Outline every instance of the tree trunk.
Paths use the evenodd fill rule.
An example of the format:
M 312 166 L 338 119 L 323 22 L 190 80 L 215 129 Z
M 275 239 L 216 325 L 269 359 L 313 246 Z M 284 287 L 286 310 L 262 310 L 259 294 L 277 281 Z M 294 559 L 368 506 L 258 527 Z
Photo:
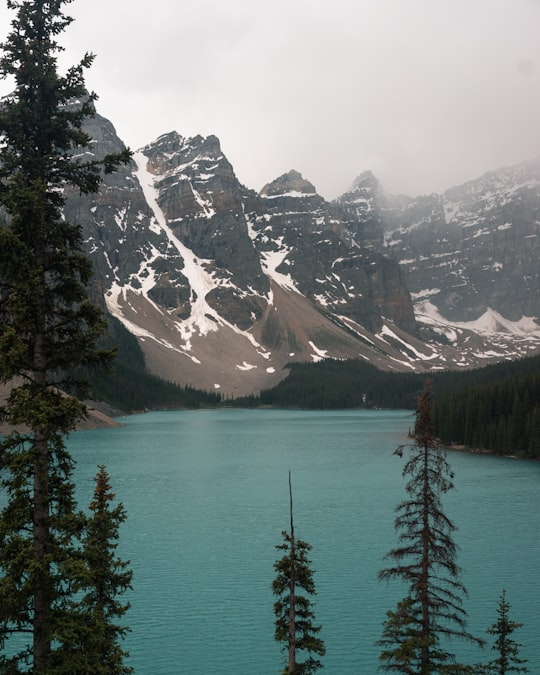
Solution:
M 50 651 L 50 566 L 47 560 L 47 550 L 49 542 L 49 458 L 48 435 L 46 428 L 40 426 L 33 429 L 34 441 L 34 451 L 33 470 L 34 474 L 33 529 L 33 538 L 34 554 L 39 583 L 35 584 L 33 629 L 34 674 L 45 674 L 47 669 L 47 662 Z M 34 381 L 43 396 L 46 390 L 46 358 L 44 340 L 44 331 L 36 335 L 34 345 Z
M 428 454 L 429 450 L 427 442 L 424 446 L 423 471 L 423 518 L 422 541 L 422 553 L 420 589 L 421 599 L 422 621 L 421 671 L 421 675 L 430 675 L 430 627 L 429 604 L 429 563 L 430 559 L 429 548 L 429 495 Z
M 289 629 L 288 652 L 288 671 L 289 675 L 293 675 L 296 670 L 296 627 L 295 618 L 296 614 L 295 599 L 295 567 L 296 563 L 295 558 L 295 543 L 294 534 L 293 511 L 292 489 L 291 484 L 291 476 L 289 471 L 290 516 L 290 550 L 291 570 L 289 584 L 289 594 L 290 598 L 289 615 Z

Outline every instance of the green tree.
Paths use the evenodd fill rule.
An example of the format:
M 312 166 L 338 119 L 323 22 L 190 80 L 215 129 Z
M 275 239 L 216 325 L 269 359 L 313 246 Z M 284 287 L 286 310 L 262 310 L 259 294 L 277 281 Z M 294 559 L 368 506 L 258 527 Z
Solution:
M 65 448 L 64 437 L 86 413 L 83 403 L 61 393 L 72 384 L 65 374 L 83 366 L 102 365 L 111 360 L 111 351 L 97 350 L 95 344 L 105 325 L 100 312 L 88 300 L 86 289 L 91 277 L 91 265 L 84 254 L 81 228 L 63 220 L 64 188 L 70 185 L 87 194 L 98 189 L 103 170 L 111 171 L 122 161 L 128 161 L 129 154 L 86 160 L 90 139 L 82 128 L 83 121 L 94 113 L 95 95 L 87 93 L 83 74 L 94 58 L 88 54 L 62 76 L 57 72 L 58 36 L 72 20 L 61 9 L 69 0 L 7 0 L 8 8 L 16 11 L 8 37 L 1 47 L 0 77 L 14 80 L 14 91 L 0 104 L 0 205 L 8 215 L 0 226 L 0 380 L 13 384 L 10 396 L 1 412 L 3 421 L 15 430 L 0 442 L 0 476 L 8 501 L 0 516 L 0 647 L 7 647 L 13 635 L 29 635 L 28 645 L 2 650 L 0 662 L 6 672 L 46 673 L 72 672 L 66 664 L 53 666 L 52 652 L 61 648 L 63 639 L 77 629 L 77 615 L 70 611 L 79 542 L 85 520 L 73 497 L 72 460 Z
M 384 648 L 380 655 L 381 662 L 391 664 L 393 668 L 386 668 L 407 675 L 417 675 L 417 657 L 418 645 L 421 635 L 414 614 L 414 601 L 410 598 L 405 598 L 399 602 L 395 611 L 389 610 L 386 615 L 387 617 L 383 625 L 383 635 L 377 644 Z
M 282 531 L 284 543 L 277 545 L 276 549 L 284 552 L 284 556 L 275 562 L 274 567 L 277 575 L 272 584 L 272 591 L 279 599 L 274 603 L 275 625 L 275 639 L 284 645 L 287 656 L 287 665 L 282 672 L 283 675 L 310 675 L 323 667 L 322 662 L 311 655 L 325 656 L 325 648 L 323 640 L 317 636 L 322 627 L 313 623 L 315 617 L 309 596 L 317 594 L 308 556 L 311 546 L 302 540 L 296 539 L 294 529 L 291 477 L 289 472 L 290 521 L 290 532 Z M 297 661 L 298 652 L 307 652 L 307 659 L 301 663 Z M 306 595 L 299 594 L 298 589 L 302 590 Z
M 82 548 L 81 568 L 75 588 L 78 596 L 72 608 L 80 615 L 82 631 L 78 639 L 66 641 L 55 657 L 55 661 L 71 664 L 72 672 L 89 673 L 93 675 L 127 675 L 133 672 L 133 668 L 124 665 L 124 658 L 128 655 L 119 643 L 130 629 L 116 622 L 129 610 L 129 603 L 120 601 L 120 596 L 130 589 L 133 573 L 128 569 L 129 561 L 124 561 L 116 556 L 119 526 L 126 520 L 126 512 L 121 502 L 112 506 L 115 496 L 111 488 L 109 476 L 103 464 L 96 475 L 94 495 L 90 505 L 91 516 L 88 520 Z
M 525 673 L 530 672 L 524 664 L 528 661 L 519 657 L 519 648 L 521 645 L 515 641 L 512 637 L 513 632 L 522 626 L 522 624 L 511 621 L 509 615 L 510 605 L 507 600 L 505 591 L 503 590 L 499 599 L 497 610 L 497 621 L 486 631 L 491 635 L 496 637 L 491 649 L 497 653 L 497 657 L 486 665 L 483 672 L 490 675 L 505 675 L 508 673 Z
M 483 643 L 466 631 L 466 613 L 462 606 L 462 596 L 466 595 L 466 590 L 459 579 L 460 570 L 456 563 L 457 548 L 452 535 L 456 528 L 443 510 L 440 496 L 453 488 L 453 475 L 444 453 L 438 446 L 433 434 L 430 385 L 428 380 L 418 401 L 416 413 L 415 440 L 403 470 L 403 476 L 409 478 L 406 485 L 407 499 L 398 505 L 396 511 L 395 528 L 399 535 L 400 546 L 390 551 L 385 558 L 394 560 L 396 564 L 379 572 L 379 580 L 401 579 L 407 586 L 407 595 L 398 605 L 396 612 L 391 612 L 384 625 L 383 636 L 379 643 L 385 648 L 380 655 L 381 670 L 419 675 L 432 675 L 436 673 L 467 672 L 464 667 L 454 665 L 454 656 L 442 645 L 442 638 L 455 637 Z M 401 447 L 395 452 L 401 456 L 405 449 Z

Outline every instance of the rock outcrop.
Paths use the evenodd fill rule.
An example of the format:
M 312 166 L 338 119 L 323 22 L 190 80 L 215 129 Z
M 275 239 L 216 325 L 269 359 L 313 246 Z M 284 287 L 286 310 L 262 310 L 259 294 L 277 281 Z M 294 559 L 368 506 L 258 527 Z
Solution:
M 69 192 L 65 217 L 81 224 L 95 271 L 94 296 L 138 338 L 150 369 L 169 380 L 235 395 L 250 393 L 284 378 L 288 361 L 327 358 L 363 358 L 384 368 L 426 370 L 434 367 L 471 366 L 483 359 L 496 360 L 537 350 L 540 337 L 531 318 L 516 340 L 507 322 L 540 315 L 538 248 L 540 186 L 538 162 L 495 173 L 448 192 L 414 199 L 386 194 L 371 172 L 363 173 L 343 196 L 329 204 L 298 171 L 291 171 L 266 184 L 259 194 L 241 184 L 215 136 L 186 138 L 172 131 L 135 153 L 131 164 L 107 176 L 99 193 L 88 197 Z M 123 149 L 110 121 L 97 115 L 86 128 L 94 140 L 91 150 L 96 158 Z M 504 338 L 495 330 L 487 333 L 458 323 L 476 319 L 488 310 L 507 334 Z
M 518 321 L 524 317 L 540 317 L 540 159 L 490 173 L 476 180 L 448 190 L 441 195 L 433 194 L 412 199 L 387 195 L 373 176 L 364 173 L 355 183 L 352 189 L 336 201 L 349 215 L 348 227 L 358 243 L 379 251 L 399 262 L 409 289 L 417 301 L 429 299 L 442 315 L 452 321 L 469 321 L 477 319 L 490 308 L 512 321 Z

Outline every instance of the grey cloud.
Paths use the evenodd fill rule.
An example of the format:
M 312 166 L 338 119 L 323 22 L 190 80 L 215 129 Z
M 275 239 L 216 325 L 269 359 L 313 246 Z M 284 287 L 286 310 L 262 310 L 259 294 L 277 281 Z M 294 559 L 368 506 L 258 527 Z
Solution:
M 100 94 L 100 111 L 112 119 L 121 137 L 134 149 L 173 129 L 184 135 L 216 134 L 242 182 L 256 189 L 292 167 L 300 171 L 329 199 L 348 188 L 355 176 L 367 168 L 374 171 L 388 191 L 414 194 L 439 191 L 502 165 L 517 162 L 539 155 L 540 82 L 537 28 L 540 23 L 540 0 L 332 0 L 278 0 L 266 5 L 252 0 L 112 0 L 76 1 L 67 7 L 76 19 L 65 37 L 68 62 L 87 50 L 97 53 L 96 63 L 88 74 L 88 85 Z M 0 7 L 0 25 L 6 25 L 7 10 Z

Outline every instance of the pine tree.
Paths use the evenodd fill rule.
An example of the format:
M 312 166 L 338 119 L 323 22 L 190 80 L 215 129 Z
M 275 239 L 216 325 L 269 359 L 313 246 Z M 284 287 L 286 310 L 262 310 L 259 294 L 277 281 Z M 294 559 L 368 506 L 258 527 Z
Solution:
M 0 664 L 9 672 L 57 673 L 72 672 L 66 664 L 52 667 L 51 653 L 61 646 L 62 637 L 76 630 L 77 616 L 69 610 L 84 515 L 76 507 L 73 491 L 71 458 L 65 447 L 64 437 L 85 414 L 84 404 L 62 393 L 70 384 L 64 373 L 109 361 L 111 355 L 94 347 L 105 326 L 102 315 L 88 300 L 86 288 L 91 276 L 91 266 L 83 251 L 81 228 L 63 220 L 64 188 L 70 185 L 87 194 L 98 189 L 103 170 L 108 171 L 129 158 L 129 152 L 102 160 L 82 160 L 91 140 L 82 129 L 83 120 L 94 113 L 95 95 L 86 91 L 83 74 L 94 58 L 88 54 L 62 76 L 57 72 L 58 36 L 72 20 L 63 14 L 62 6 L 71 0 L 7 0 L 8 9 L 17 10 L 10 32 L 1 48 L 0 77 L 14 79 L 14 91 L 0 103 L 0 205 L 8 215 L 0 228 L 0 381 L 12 384 L 11 394 L 1 413 L 4 423 L 24 426 L 0 441 L 0 477 L 9 502 L 0 515 L 0 647 L 6 647 L 14 634 L 29 634 L 29 642 L 8 657 L 3 649 Z
M 417 675 L 417 659 L 418 643 L 421 638 L 421 634 L 414 615 L 414 601 L 410 598 L 403 598 L 398 604 L 395 612 L 390 610 L 386 613 L 387 618 L 383 625 L 383 635 L 377 644 L 384 648 L 380 655 L 380 660 L 384 663 L 392 664 L 392 668 L 386 668 L 407 675 Z
M 462 606 L 462 596 L 466 595 L 466 590 L 459 579 L 460 570 L 456 563 L 456 546 L 452 535 L 456 528 L 442 510 L 441 495 L 453 489 L 453 475 L 443 452 L 438 446 L 433 434 L 430 387 L 428 381 L 416 407 L 415 442 L 402 474 L 409 479 L 406 485 L 407 499 L 396 508 L 395 530 L 399 533 L 400 546 L 390 551 L 385 558 L 396 561 L 396 565 L 379 571 L 379 580 L 400 579 L 405 582 L 408 591 L 406 597 L 398 604 L 397 611 L 389 614 L 384 626 L 383 636 L 379 644 L 386 647 L 380 655 L 381 667 L 384 671 L 420 675 L 432 675 L 436 673 L 467 672 L 462 666 L 453 666 L 454 656 L 441 645 L 441 638 L 456 637 L 483 643 L 466 631 L 466 613 Z M 401 456 L 405 450 L 402 446 L 395 452 Z
M 73 610 L 79 617 L 82 630 L 77 637 L 73 632 L 71 639 L 65 641 L 61 649 L 55 654 L 53 663 L 70 663 L 71 673 L 91 673 L 95 675 L 127 675 L 133 672 L 132 668 L 124 665 L 124 659 L 128 654 L 122 649 L 120 642 L 129 630 L 126 626 L 115 623 L 128 611 L 129 603 L 122 603 L 119 597 L 131 588 L 132 571 L 128 569 L 129 562 L 116 557 L 119 526 L 126 520 L 126 513 L 122 502 L 112 506 L 115 496 L 112 491 L 108 474 L 103 464 L 96 475 L 94 495 L 90 505 L 91 516 L 88 520 L 82 548 L 81 567 L 75 587 L 77 598 L 73 603 Z
M 296 539 L 294 529 L 291 478 L 289 473 L 290 521 L 290 532 L 282 531 L 284 543 L 276 546 L 277 550 L 282 551 L 286 554 L 273 565 L 277 575 L 272 584 L 273 593 L 279 598 L 274 604 L 275 624 L 275 639 L 284 645 L 287 656 L 287 665 L 281 675 L 310 675 L 323 667 L 322 662 L 311 655 L 325 656 L 325 648 L 323 640 L 317 636 L 322 627 L 313 623 L 315 617 L 309 597 L 316 593 L 313 575 L 308 557 L 311 546 L 302 540 Z M 307 652 L 308 656 L 304 662 L 297 662 L 298 652 Z M 303 590 L 306 595 L 299 594 L 298 589 Z
M 503 590 L 498 602 L 497 613 L 497 621 L 486 631 L 491 635 L 496 636 L 492 649 L 498 654 L 497 658 L 488 663 L 483 672 L 490 675 L 506 675 L 509 673 L 525 673 L 530 672 L 524 664 L 528 661 L 519 657 L 519 649 L 520 645 L 511 637 L 513 632 L 522 626 L 522 624 L 511 621 L 509 615 L 510 605 L 506 599 L 506 592 Z

